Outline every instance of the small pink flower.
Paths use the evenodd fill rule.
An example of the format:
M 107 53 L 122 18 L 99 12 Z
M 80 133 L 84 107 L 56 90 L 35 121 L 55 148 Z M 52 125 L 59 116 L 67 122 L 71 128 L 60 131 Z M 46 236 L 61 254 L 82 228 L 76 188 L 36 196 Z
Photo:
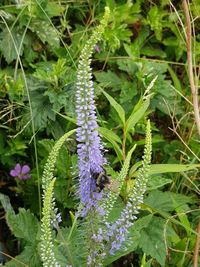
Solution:
M 26 180 L 32 177 L 31 176 L 29 173 L 30 171 L 30 167 L 27 165 L 25 165 L 21 166 L 18 162 L 15 167 L 15 168 L 10 171 L 10 175 L 13 177 L 15 177 L 21 180 Z

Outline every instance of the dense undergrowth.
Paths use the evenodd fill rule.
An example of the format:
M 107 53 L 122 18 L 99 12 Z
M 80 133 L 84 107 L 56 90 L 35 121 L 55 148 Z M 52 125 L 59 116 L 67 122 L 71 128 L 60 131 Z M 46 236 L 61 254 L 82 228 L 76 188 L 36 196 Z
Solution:
M 151 122 L 152 140 L 152 164 L 149 171 L 150 178 L 141 211 L 130 235 L 131 244 L 126 252 L 124 250 L 107 260 L 104 266 L 188 266 L 198 267 L 198 241 L 200 231 L 197 227 L 199 223 L 199 175 L 198 171 L 200 158 L 199 137 L 195 121 L 188 68 L 186 20 L 182 2 L 165 0 L 142 1 L 95 1 L 5 0 L 0 3 L 0 127 L 0 185 L 1 189 L 0 230 L 0 259 L 7 266 L 42 266 L 39 251 L 40 221 L 42 214 L 42 172 L 49 154 L 58 139 L 66 133 L 76 128 L 75 96 L 77 67 L 80 54 L 94 27 L 98 25 L 107 4 L 112 12 L 103 36 L 103 40 L 96 44 L 92 63 L 99 132 L 103 140 L 108 164 L 105 171 L 115 179 L 124 164 L 130 150 L 136 145 L 131 158 L 129 171 L 120 192 L 116 207 L 111 216 L 113 220 L 127 202 L 142 162 L 143 148 L 145 141 L 145 129 L 149 118 Z M 61 249 L 55 252 L 62 266 L 66 265 L 65 259 L 71 259 L 65 245 L 70 240 L 63 237 L 70 236 L 71 247 L 77 250 L 77 240 L 81 239 L 77 232 L 72 232 L 76 218 L 76 212 L 78 205 L 77 192 L 77 158 L 75 134 L 72 133 L 58 154 L 54 174 L 57 178 L 54 187 L 55 202 L 62 217 L 62 227 L 54 236 Z M 199 21 L 200 5 L 198 0 L 194 0 L 189 6 L 192 28 L 193 73 L 196 86 L 198 89 L 200 70 L 199 64 L 200 48 Z M 72 259 L 75 267 L 80 265 L 78 259 Z

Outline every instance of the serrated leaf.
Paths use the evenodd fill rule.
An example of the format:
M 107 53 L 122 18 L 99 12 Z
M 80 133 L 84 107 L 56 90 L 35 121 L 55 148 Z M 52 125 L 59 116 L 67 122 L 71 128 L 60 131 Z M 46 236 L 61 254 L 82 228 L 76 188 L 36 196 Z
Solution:
M 54 27 L 47 21 L 43 20 L 32 20 L 29 27 L 33 32 L 37 32 L 36 33 L 40 39 L 43 43 L 47 42 L 50 46 L 54 48 L 58 48 L 60 46 L 60 42 L 59 38 L 58 33 Z
M 141 57 L 140 56 L 141 50 L 144 45 L 146 42 L 146 40 L 149 35 L 149 29 L 147 27 L 143 27 L 136 39 L 130 45 L 126 43 L 124 43 L 124 47 L 126 51 L 129 56 L 130 57 L 135 60 L 135 58 Z
M 166 178 L 159 175 L 160 176 L 151 176 L 148 181 L 148 190 L 154 190 L 167 184 L 172 182 L 172 179 Z
M 184 195 L 171 192 L 164 192 L 156 190 L 151 192 L 150 193 L 147 198 L 146 198 L 144 203 L 150 207 L 157 211 L 162 212 L 167 212 L 175 210 L 176 208 L 186 204 L 189 203 L 193 203 L 192 198 L 189 197 Z
M 149 173 L 150 175 L 157 174 L 173 172 L 183 172 L 196 169 L 200 167 L 200 164 L 168 164 L 152 164 L 150 167 Z
M 164 266 L 166 257 L 166 250 L 164 240 L 164 234 L 163 236 L 165 220 L 162 219 L 154 216 L 151 220 L 147 227 L 141 230 L 141 234 L 139 242 L 139 247 L 142 248 L 143 252 L 155 259 L 162 265 L 160 266 Z
M 73 228 L 66 228 L 68 227 L 62 228 L 60 229 L 57 236 L 57 240 L 59 245 L 56 247 L 55 254 L 58 261 L 61 266 L 64 267 L 66 266 L 66 262 L 72 266 L 85 266 L 85 264 L 83 263 L 85 259 L 86 251 L 87 246 L 84 245 L 84 240 L 83 236 L 82 231 L 85 231 L 85 225 L 82 225 L 78 231 L 76 227 L 72 229 Z M 65 262 L 64 260 L 65 257 Z
M 10 63 L 18 57 L 17 53 L 21 56 L 23 53 L 23 45 L 21 45 L 21 39 L 22 37 L 15 27 L 9 32 L 6 27 L 5 27 L 1 34 L 0 35 L 0 48 L 8 64 Z M 16 50 L 17 48 L 17 52 Z
M 148 99 L 144 101 L 136 111 L 134 110 L 126 122 L 125 129 L 126 127 L 126 133 L 128 133 L 136 124 L 144 115 L 150 103 L 149 97 Z
M 40 255 L 39 257 L 38 251 L 36 246 L 26 246 L 22 253 L 17 256 L 10 261 L 5 264 L 6 267 L 37 267 L 42 266 L 42 264 L 40 260 Z
M 150 24 L 151 28 L 151 29 L 155 31 L 156 38 L 160 41 L 162 38 L 162 18 L 165 14 L 165 12 L 163 10 L 159 9 L 157 5 L 154 5 L 150 10 L 148 14 L 148 20 Z
M 18 214 L 14 214 L 14 213 L 9 211 L 9 212 L 6 213 L 6 220 L 9 227 L 14 235 L 18 238 L 24 239 L 26 242 L 30 244 L 35 242 L 39 226 L 39 224 L 37 218 L 29 211 L 22 208 L 20 208 Z
M 113 108 L 115 109 L 118 114 L 118 115 L 121 120 L 124 126 L 125 122 L 125 112 L 121 105 L 116 102 L 115 99 L 104 91 L 103 92 L 103 93 L 106 97 L 110 103 Z
M 120 90 L 121 88 L 122 82 L 121 78 L 114 73 L 115 72 L 108 71 L 106 72 L 99 72 L 95 73 L 96 80 L 99 82 L 102 87 L 111 88 L 113 88 L 116 92 L 116 90 Z
M 134 98 L 133 97 L 137 95 L 137 87 L 136 83 L 135 83 L 128 81 L 125 80 L 125 82 L 122 78 L 122 83 L 120 97 L 120 103 L 122 104 L 124 103 L 126 109 L 127 102 L 132 102 L 130 101 Z

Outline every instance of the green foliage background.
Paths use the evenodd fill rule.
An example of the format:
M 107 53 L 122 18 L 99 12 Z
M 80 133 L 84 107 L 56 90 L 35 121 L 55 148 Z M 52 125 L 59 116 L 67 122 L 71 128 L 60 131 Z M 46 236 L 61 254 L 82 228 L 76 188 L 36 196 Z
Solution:
M 111 8 L 111 16 L 109 25 L 104 34 L 104 41 L 98 44 L 92 64 L 94 76 L 97 109 L 101 135 L 108 151 L 106 155 L 111 166 L 108 171 L 114 178 L 121 167 L 129 150 L 136 145 L 131 161 L 128 177 L 122 189 L 116 210 L 123 206 L 133 185 L 141 160 L 147 116 L 151 121 L 153 140 L 153 158 L 147 195 L 139 218 L 130 233 L 126 252 L 122 251 L 114 257 L 107 260 L 106 266 L 192 266 L 193 262 L 195 241 L 197 236 L 196 229 L 199 220 L 198 199 L 199 190 L 198 183 L 199 153 L 199 139 L 194 121 L 187 71 L 186 43 L 183 28 L 180 22 L 185 20 L 181 3 L 173 3 L 167 0 L 106 1 L 2 0 L 0 6 L 0 152 L 1 175 L 0 179 L 1 193 L 9 196 L 14 210 L 10 207 L 8 199 L 1 195 L 2 208 L 1 213 L 3 218 L 5 209 L 7 223 L 14 236 L 10 234 L 1 240 L 7 249 L 2 252 L 17 258 L 6 262 L 6 266 L 41 266 L 38 251 L 39 219 L 41 215 L 41 182 L 42 170 L 55 141 L 65 133 L 75 128 L 75 98 L 76 66 L 80 52 L 94 27 L 102 16 L 105 5 Z M 68 236 L 74 217 L 77 201 L 74 195 L 76 184 L 76 164 L 77 160 L 75 136 L 72 136 L 64 146 L 57 159 L 55 174 L 58 178 L 55 185 L 55 199 L 63 218 L 63 227 L 56 237 L 58 241 Z M 198 78 L 199 72 L 200 40 L 199 29 L 200 4 L 198 0 L 194 0 L 190 5 L 196 35 L 193 39 L 195 64 L 194 69 Z M 26 181 L 20 181 L 11 177 L 8 172 L 18 163 L 30 165 L 32 178 Z M 65 264 L 66 244 L 62 243 L 61 249 L 56 252 L 61 263 Z M 76 252 L 75 241 L 81 238 L 75 233 L 68 241 Z M 16 237 L 20 245 L 16 250 Z M 79 259 L 74 259 L 76 267 L 79 263 Z

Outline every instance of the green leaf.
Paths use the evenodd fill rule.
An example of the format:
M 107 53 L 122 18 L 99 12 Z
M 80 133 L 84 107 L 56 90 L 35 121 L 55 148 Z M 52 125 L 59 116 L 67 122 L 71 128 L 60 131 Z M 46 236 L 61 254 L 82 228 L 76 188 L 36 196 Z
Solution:
M 164 192 L 156 190 L 157 191 L 152 191 L 145 200 L 144 204 L 150 207 L 154 210 L 162 213 L 163 212 L 167 212 L 175 210 L 176 208 L 184 205 L 188 203 L 192 203 L 193 202 L 192 198 L 189 197 L 184 195 L 170 192 Z
M 113 108 L 115 109 L 119 116 L 119 117 L 121 120 L 124 126 L 125 122 L 125 112 L 121 105 L 116 102 L 115 99 L 108 94 L 104 91 L 103 92 L 103 93 L 106 97 L 110 103 Z
M 163 59 L 167 57 L 166 51 L 165 53 L 163 50 L 162 50 L 158 48 L 149 46 L 146 46 L 142 48 L 141 53 L 142 54 L 149 57 L 158 57 Z
M 110 213 L 109 212 L 108 220 L 109 222 L 113 222 L 118 219 L 122 211 L 125 206 L 125 204 L 121 198 L 119 196 L 116 200 L 116 201 Z
M 157 174 L 173 172 L 183 172 L 196 169 L 200 167 L 200 164 L 168 164 L 153 164 L 149 166 L 151 167 L 150 168 L 149 173 L 150 175 Z
M 160 41 L 161 41 L 162 37 L 162 18 L 165 14 L 165 12 L 163 10 L 159 9 L 157 5 L 154 5 L 150 10 L 148 14 L 148 21 L 151 27 L 151 29 L 155 31 L 156 38 Z
M 11 205 L 10 200 L 8 196 L 1 193 L 0 194 L 0 201 L 5 211 L 5 212 L 9 212 L 14 213 L 13 207 Z
M 29 211 L 22 208 L 21 209 L 20 207 L 19 212 L 17 215 L 12 212 L 8 211 L 6 214 L 6 220 L 9 227 L 14 235 L 18 238 L 24 239 L 26 242 L 30 244 L 35 242 L 39 226 L 39 224 L 37 218 Z
M 174 86 L 178 91 L 183 93 L 183 88 L 182 90 L 181 82 L 176 74 L 173 69 L 169 66 L 168 65 L 168 70 L 170 74 L 174 84 Z
M 3 31 L 1 32 L 0 37 L 0 48 L 8 64 L 10 63 L 18 57 L 17 53 L 19 53 L 20 57 L 23 53 L 23 45 L 21 45 L 21 41 L 22 36 L 17 30 L 15 27 L 9 32 L 6 27 L 5 27 Z M 17 52 L 16 50 L 17 48 Z
M 149 35 L 149 29 L 147 27 L 143 27 L 140 32 L 140 33 L 134 41 L 130 45 L 125 43 L 124 46 L 125 49 L 130 58 L 134 59 L 135 61 L 135 58 L 139 58 L 141 53 L 141 50 L 144 45 L 146 42 L 146 40 Z
M 64 267 L 66 266 L 66 263 L 72 266 L 85 266 L 84 262 L 86 253 L 87 246 L 85 246 L 83 233 L 86 229 L 85 230 L 85 225 L 81 225 L 79 230 L 78 231 L 76 227 L 72 229 L 73 228 L 68 228 L 66 227 L 59 230 L 56 238 L 57 247 L 55 251 L 55 254 L 56 258 L 61 266 Z
M 61 3 L 52 2 L 48 1 L 47 6 L 45 10 L 50 18 L 52 17 L 61 15 L 61 13 L 65 10 L 64 6 L 61 5 Z
M 29 27 L 33 32 L 37 32 L 36 33 L 42 42 L 45 43 L 47 42 L 52 48 L 59 48 L 60 44 L 60 42 L 59 38 L 58 33 L 54 27 L 47 21 L 43 20 L 32 20 Z
M 164 240 L 164 234 L 163 236 L 164 230 L 165 220 L 162 219 L 157 217 L 153 216 L 148 226 L 140 231 L 141 236 L 139 242 L 139 247 L 142 248 L 143 252 L 155 259 L 159 262 L 161 266 L 164 266 L 166 257 L 166 250 Z
M 100 83 L 101 87 L 112 88 L 116 91 L 121 89 L 122 83 L 121 77 L 120 77 L 116 74 L 113 72 L 111 72 L 110 70 L 106 72 L 99 72 L 95 73 L 95 77 L 98 82 Z
M 154 190 L 160 187 L 162 187 L 167 184 L 172 182 L 172 179 L 170 179 L 163 177 L 159 175 L 154 175 L 156 176 L 150 176 L 148 182 L 148 189 L 149 191 Z
M 178 217 L 182 225 L 183 225 L 187 232 L 187 236 L 189 237 L 191 233 L 190 232 L 188 229 L 191 229 L 191 225 L 190 224 L 189 219 L 185 213 L 185 210 L 183 206 L 183 208 L 178 206 L 177 206 L 176 210 L 175 208 Z
M 36 267 L 42 266 L 42 264 L 40 260 L 40 255 L 39 257 L 37 246 L 26 246 L 25 248 L 20 255 L 17 256 L 10 261 L 5 264 L 6 267 Z
M 54 112 L 59 115 L 68 121 L 73 122 L 71 123 L 76 124 L 76 119 L 68 116 L 66 115 L 64 115 L 56 111 Z
M 141 103 L 138 103 L 139 106 L 137 110 L 133 110 L 133 111 L 130 116 L 126 122 L 125 129 L 126 127 L 126 133 L 128 133 L 136 124 L 144 115 L 146 111 L 149 106 L 150 102 L 149 97 L 148 99 Z
M 99 127 L 98 130 L 99 131 L 101 135 L 103 135 L 106 139 L 115 141 L 116 142 L 122 144 L 122 141 L 118 135 L 117 135 L 112 131 L 108 129 L 103 127 Z

